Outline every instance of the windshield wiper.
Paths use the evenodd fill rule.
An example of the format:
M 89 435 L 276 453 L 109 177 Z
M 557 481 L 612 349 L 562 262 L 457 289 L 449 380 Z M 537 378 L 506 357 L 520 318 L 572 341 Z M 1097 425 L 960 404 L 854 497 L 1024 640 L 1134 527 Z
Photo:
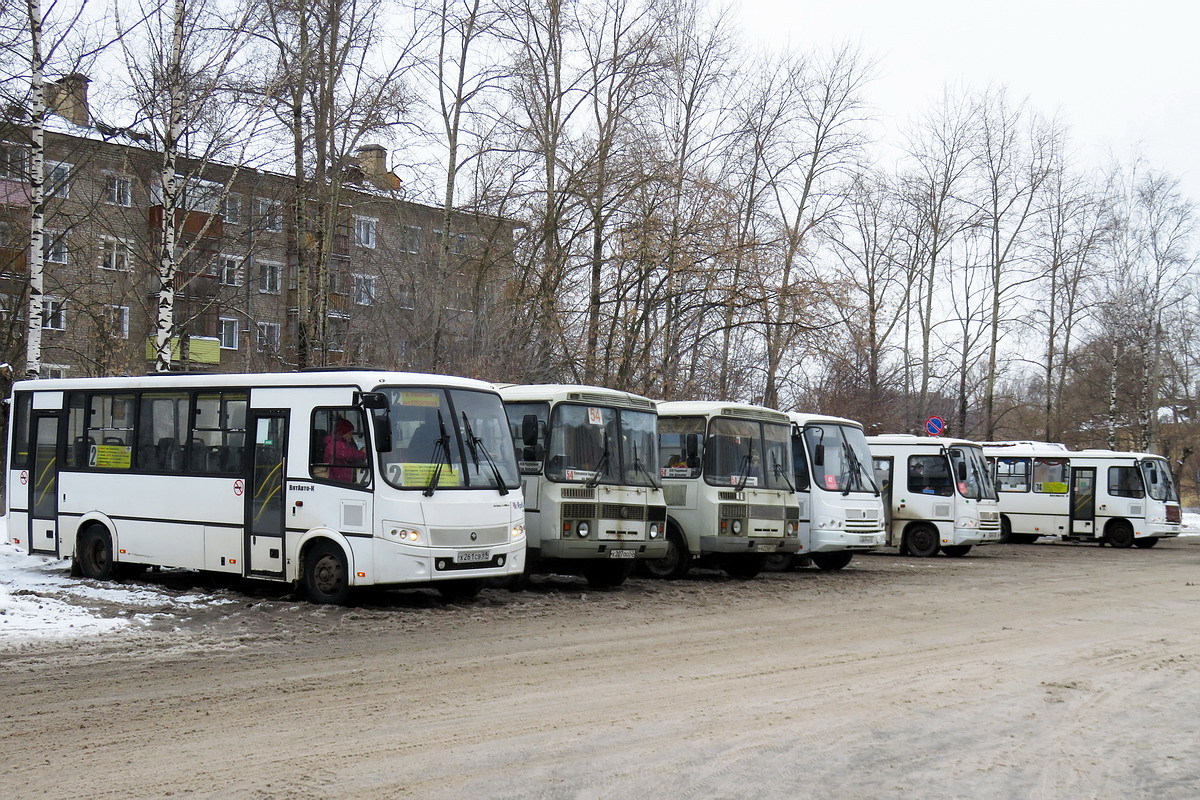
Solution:
M 595 474 L 584 485 L 593 488 L 597 486 L 607 467 L 610 458 L 609 435 L 606 427 L 604 434 L 604 448 L 600 459 L 597 464 Z
M 461 412 L 464 430 L 467 436 L 467 442 L 471 452 L 474 465 L 478 471 L 479 465 L 478 452 L 482 452 L 485 460 L 490 467 L 494 477 L 499 494 L 504 497 L 509 491 L 502 477 L 498 467 L 481 439 L 474 434 L 468 418 L 465 412 Z
M 434 458 L 434 468 L 427 486 L 423 492 L 424 496 L 429 497 L 433 495 L 440 480 L 443 464 L 449 459 L 449 435 L 445 425 L 441 410 L 438 409 L 438 419 L 441 436 L 435 441 Z
M 739 483 L 735 487 L 735 491 L 739 492 L 744 490 L 749 477 L 749 473 L 752 459 L 753 445 L 753 437 L 748 438 L 748 445 L 746 453 L 743 459 L 740 475 Z
M 787 472 L 782 463 L 778 461 L 776 454 L 772 451 L 772 467 L 774 474 L 778 477 L 782 477 L 791 492 L 796 492 L 795 488 L 792 482 L 788 477 Z
M 660 488 L 659 484 L 655 482 L 655 479 L 642 463 L 638 457 L 636 441 L 632 444 L 633 452 L 634 467 L 642 472 L 648 479 L 652 488 L 656 489 Z
M 859 488 L 866 488 L 864 483 L 869 482 L 875 496 L 880 496 L 880 491 L 872 476 L 868 474 L 862 464 L 857 457 L 849 443 L 844 441 L 843 444 L 843 450 L 847 461 L 855 475 L 855 482 Z M 849 481 L 847 481 L 846 487 L 842 494 L 844 496 L 848 495 L 850 490 Z M 866 482 L 862 479 L 866 476 Z

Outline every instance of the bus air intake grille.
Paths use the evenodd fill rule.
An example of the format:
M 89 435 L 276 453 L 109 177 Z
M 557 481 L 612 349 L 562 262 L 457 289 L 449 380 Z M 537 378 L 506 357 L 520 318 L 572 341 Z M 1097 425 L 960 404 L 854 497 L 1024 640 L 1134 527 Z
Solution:
M 686 504 L 687 488 L 685 484 L 668 484 L 663 486 L 663 490 L 664 502 L 669 506 L 673 506 L 678 507 Z
M 747 517 L 747 508 L 745 505 L 733 504 L 721 504 L 719 507 L 719 518 L 743 518 Z
M 750 505 L 749 510 L 750 516 L 757 519 L 772 520 L 783 520 L 785 508 L 783 506 L 769 505 Z
M 1169 523 L 1181 523 L 1181 508 L 1178 506 L 1169 506 L 1166 507 L 1166 521 Z
M 562 507 L 562 514 L 564 519 L 594 519 L 597 515 L 597 505 L 593 503 L 564 503 Z
M 434 547 L 450 547 L 459 548 L 479 546 L 490 546 L 507 544 L 511 537 L 511 528 L 507 525 L 485 527 L 439 528 L 432 528 L 430 532 L 430 544 Z
M 625 504 L 601 504 L 599 518 L 610 520 L 640 520 L 644 519 L 645 509 L 641 506 Z
M 737 492 L 723 491 L 718 493 L 718 499 L 724 501 L 735 501 L 739 500 L 738 494 Z
M 667 518 L 667 510 L 665 505 L 653 505 L 648 507 L 647 512 L 647 519 L 652 522 L 664 522 Z
M 562 489 L 561 496 L 564 499 L 581 499 L 590 500 L 595 498 L 595 488 L 574 488 L 568 487 Z
M 797 506 L 798 507 L 787 507 L 785 510 L 785 519 L 794 521 L 798 521 L 800 519 L 801 511 L 801 507 Z

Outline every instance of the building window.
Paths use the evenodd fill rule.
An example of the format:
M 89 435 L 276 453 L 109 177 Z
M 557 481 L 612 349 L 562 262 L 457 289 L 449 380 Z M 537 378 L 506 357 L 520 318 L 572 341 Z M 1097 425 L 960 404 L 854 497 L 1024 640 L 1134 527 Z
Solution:
M 349 318 L 342 315 L 331 315 L 327 321 L 327 334 L 328 350 L 334 352 L 341 352 L 345 350 L 349 329 Z
M 66 233 L 61 232 L 49 231 L 45 231 L 43 235 L 43 241 L 45 242 L 44 257 L 47 262 L 59 264 L 66 264 L 68 259 L 68 250 Z
M 401 248 L 410 253 L 419 253 L 421 246 L 421 228 L 417 226 L 405 226 L 402 230 L 401 236 L 402 238 Z
M 281 290 L 282 266 L 279 262 L 258 261 L 258 269 L 259 285 L 258 289 L 260 293 L 279 294 Z
M 222 255 L 219 260 L 218 267 L 219 284 L 229 286 L 241 286 L 243 281 L 243 259 L 239 257 L 227 255 Z
M 257 198 L 258 212 L 263 231 L 276 232 L 282 231 L 283 227 L 282 201 L 265 198 Z
M 125 176 L 109 174 L 105 176 L 106 182 L 105 203 L 127 207 L 131 206 L 132 186 L 132 178 Z
M 397 363 L 402 366 L 407 364 L 411 355 L 410 343 L 406 340 L 400 340 L 397 345 Z
M 106 326 L 105 330 L 112 338 L 127 339 L 129 330 L 129 310 L 128 306 L 111 305 L 107 307 L 107 317 L 104 321 Z
M 257 338 L 256 343 L 258 352 L 267 352 L 276 353 L 280 350 L 281 335 L 281 327 L 279 323 L 259 322 L 257 325 Z
M 412 298 L 412 293 L 408 287 L 403 287 L 398 290 L 397 303 L 400 309 L 411 310 L 415 308 Z
M 239 328 L 239 320 L 235 318 L 220 317 L 219 320 L 219 331 L 220 349 L 234 350 L 238 349 Z
M 66 329 L 66 318 L 65 301 L 60 299 L 46 297 L 44 301 L 42 325 L 43 329 L 65 331 Z
M 376 236 L 378 220 L 374 218 L 355 216 L 355 244 L 361 247 L 373 249 L 376 247 Z
M 449 252 L 460 255 L 466 253 L 467 235 L 462 233 L 451 233 L 449 236 Z M 436 234 L 437 243 L 440 250 L 443 240 L 444 232 L 439 230 Z
M 105 237 L 101 240 L 100 249 L 100 267 L 104 269 L 126 271 L 130 270 L 131 258 L 131 247 L 127 241 L 109 237 Z
M 242 195 L 234 193 L 230 193 L 224 198 L 222 206 L 222 216 L 225 223 L 232 224 L 240 224 L 242 220 Z
M 69 366 L 57 364 L 48 364 L 42 363 L 40 370 L 40 374 L 43 379 L 59 379 L 67 377 Z
M 365 306 L 369 306 L 373 305 L 376 294 L 377 280 L 377 276 L 357 274 L 353 276 L 354 280 L 354 302 L 358 305 Z
M 68 199 L 70 195 L 70 186 L 69 182 L 72 168 L 71 164 L 64 162 L 53 162 L 49 166 L 46 177 L 46 189 L 45 193 L 47 197 L 57 197 L 63 199 Z
M 26 147 L 8 142 L 0 142 L 0 178 L 24 181 L 28 178 L 28 152 Z

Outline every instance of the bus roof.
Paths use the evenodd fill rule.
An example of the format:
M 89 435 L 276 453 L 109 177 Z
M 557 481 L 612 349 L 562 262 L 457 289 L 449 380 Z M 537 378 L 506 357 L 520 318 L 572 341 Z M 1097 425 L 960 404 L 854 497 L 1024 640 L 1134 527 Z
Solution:
M 1164 459 L 1163 456 L 1151 453 L 1132 451 L 1121 451 L 1099 448 L 1072 450 L 1060 443 L 1035 442 L 1031 441 L 1016 441 L 1012 442 L 983 442 L 985 454 L 992 457 L 1036 457 L 1082 459 Z
M 796 412 L 786 412 L 791 421 L 796 424 L 802 426 L 815 423 L 827 423 L 847 425 L 863 429 L 863 425 L 859 422 L 855 420 L 830 415 Z
M 979 447 L 980 443 L 970 440 L 951 437 L 930 437 L 911 434 L 881 434 L 867 437 L 868 444 L 872 446 L 876 445 L 906 447 Z
M 588 402 L 605 405 L 616 405 L 653 411 L 656 405 L 655 400 L 633 393 L 599 386 L 568 384 L 504 384 L 499 387 L 502 398 L 507 401 L 544 402 L 558 403 L 571 401 Z
M 757 405 L 732 402 L 702 401 L 659 401 L 658 406 L 659 416 L 718 416 L 739 417 L 786 424 L 790 424 L 790 418 L 785 413 Z
M 256 387 L 301 387 L 354 386 L 367 392 L 384 385 L 438 386 L 495 391 L 494 384 L 470 378 L 422 373 L 345 369 L 279 373 L 169 373 L 119 377 L 43 379 L 19 381 L 13 384 L 13 391 L 71 391 L 121 389 Z

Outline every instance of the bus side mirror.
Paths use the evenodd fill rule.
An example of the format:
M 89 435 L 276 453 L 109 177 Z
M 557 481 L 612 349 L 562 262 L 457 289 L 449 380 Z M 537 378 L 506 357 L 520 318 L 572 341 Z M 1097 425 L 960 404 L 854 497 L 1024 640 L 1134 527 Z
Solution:
M 538 432 L 538 420 L 536 415 L 532 414 L 527 414 L 522 417 L 521 439 L 524 445 L 531 447 L 537 444 Z
M 364 392 L 359 395 L 358 404 L 364 409 L 370 411 L 374 422 L 374 446 L 376 451 L 380 453 L 390 452 L 393 448 L 390 414 L 390 403 L 386 395 L 380 392 Z
M 825 446 L 822 444 L 817 444 L 814 449 L 813 463 L 817 466 L 824 466 L 825 458 Z
M 359 398 L 359 402 L 362 408 L 373 411 L 380 410 L 388 410 L 390 405 L 386 395 L 379 392 L 365 392 L 360 394 Z
M 966 466 L 965 462 L 961 462 L 957 464 L 956 472 L 957 480 L 961 482 L 965 481 L 967 477 L 967 473 Z
M 694 433 L 686 434 L 685 441 L 685 448 L 686 456 L 689 462 L 698 458 L 699 449 L 698 436 Z

